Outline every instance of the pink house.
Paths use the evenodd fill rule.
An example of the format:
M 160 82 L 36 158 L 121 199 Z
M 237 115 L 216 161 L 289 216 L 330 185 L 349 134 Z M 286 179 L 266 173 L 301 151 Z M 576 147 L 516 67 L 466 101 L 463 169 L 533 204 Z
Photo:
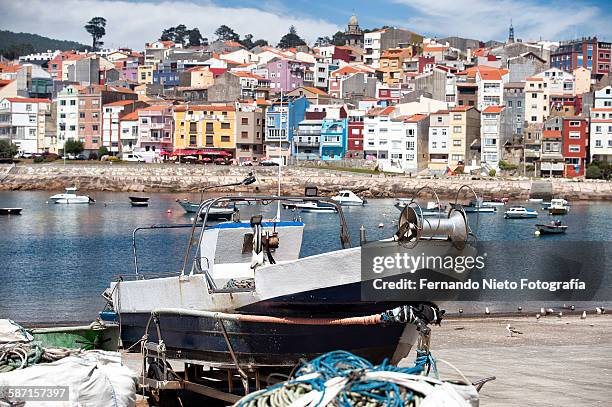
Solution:
M 174 124 L 173 117 L 172 105 L 155 105 L 138 110 L 138 124 L 139 130 L 137 146 L 140 151 L 150 151 L 160 153 L 162 150 L 171 151 L 173 147 Z
M 302 86 L 304 82 L 304 74 L 308 64 L 300 61 L 288 59 L 274 58 L 267 64 L 268 79 L 270 80 L 270 93 L 280 93 L 281 90 L 288 92 Z

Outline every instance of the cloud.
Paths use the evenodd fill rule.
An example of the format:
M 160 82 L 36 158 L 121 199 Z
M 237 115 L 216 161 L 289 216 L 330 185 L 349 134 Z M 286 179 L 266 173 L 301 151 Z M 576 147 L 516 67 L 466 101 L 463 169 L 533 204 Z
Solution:
M 273 8 L 266 2 L 262 9 L 246 7 L 226 7 L 207 1 L 197 4 L 188 0 L 172 0 L 159 2 L 145 1 L 139 2 L 99 0 L 28 0 L 21 1 L 0 0 L 0 25 L 2 29 L 20 32 L 29 32 L 59 39 L 73 40 L 88 44 L 92 41 L 83 27 L 88 20 L 95 16 L 101 16 L 107 19 L 106 35 L 103 39 L 106 47 L 113 48 L 127 46 L 137 49 L 143 49 L 144 43 L 157 39 L 164 28 L 184 24 L 189 28 L 198 27 L 203 36 L 214 39 L 214 31 L 222 24 L 228 25 L 242 35 L 252 33 L 256 39 L 263 38 L 274 44 L 287 32 L 290 25 L 295 25 L 298 32 L 307 42 L 312 42 L 319 36 L 332 34 L 341 28 L 325 20 L 310 17 L 291 15 L 285 10 Z
M 543 38 L 552 40 L 567 39 L 595 34 L 609 37 L 612 33 L 609 23 L 609 12 L 598 7 L 578 2 L 559 1 L 549 2 L 534 0 L 502 0 L 498 1 L 482 0 L 467 0 L 463 1 L 451 0 L 393 0 L 393 3 L 404 5 L 412 10 L 412 15 L 405 20 L 393 22 L 395 24 L 405 26 L 418 32 L 423 32 L 433 35 L 455 35 L 483 40 L 507 38 L 509 24 L 511 18 L 515 29 L 515 37 L 527 40 Z

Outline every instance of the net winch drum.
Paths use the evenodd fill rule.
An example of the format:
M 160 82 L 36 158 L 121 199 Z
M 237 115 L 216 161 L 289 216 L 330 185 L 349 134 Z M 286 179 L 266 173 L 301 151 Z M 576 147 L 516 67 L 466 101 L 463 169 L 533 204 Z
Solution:
M 398 231 L 395 235 L 400 242 L 412 242 L 416 244 L 420 239 L 447 239 L 453 242 L 456 248 L 460 250 L 464 248 L 468 238 L 469 228 L 467 218 L 463 210 L 458 206 L 452 204 L 447 218 L 428 219 L 423 216 L 419 206 L 410 204 L 405 207 L 400 215 Z

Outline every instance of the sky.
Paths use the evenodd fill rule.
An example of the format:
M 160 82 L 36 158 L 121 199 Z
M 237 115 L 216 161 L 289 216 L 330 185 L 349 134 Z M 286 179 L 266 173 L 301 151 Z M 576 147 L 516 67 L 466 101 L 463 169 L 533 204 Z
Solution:
M 485 40 L 506 40 L 511 19 L 515 29 L 515 37 L 525 40 L 563 40 L 592 35 L 604 40 L 612 41 L 612 0 L 595 1 L 539 0 L 222 0 L 0 0 L 0 29 L 34 33 L 54 38 L 90 43 L 91 39 L 83 27 L 91 17 L 100 16 L 107 18 L 107 33 L 103 40 L 108 48 L 124 46 L 142 50 L 144 43 L 157 39 L 164 28 L 183 24 L 190 28 L 197 27 L 206 38 L 215 39 L 214 32 L 220 24 L 228 25 L 241 35 L 252 33 L 256 39 L 263 38 L 275 45 L 293 24 L 301 36 L 310 44 L 320 36 L 332 36 L 334 32 L 345 29 L 347 20 L 353 12 L 357 15 L 362 28 L 373 28 L 387 25 L 405 28 L 431 37 L 456 36 Z

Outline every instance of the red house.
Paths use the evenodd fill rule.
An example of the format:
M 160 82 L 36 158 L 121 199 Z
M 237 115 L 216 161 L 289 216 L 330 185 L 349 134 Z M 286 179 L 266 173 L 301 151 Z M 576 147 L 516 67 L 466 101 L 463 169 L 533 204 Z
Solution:
M 346 155 L 347 158 L 363 158 L 364 128 L 364 111 L 358 110 L 349 110 L 348 133 Z
M 589 126 L 588 119 L 583 117 L 568 117 L 563 119 L 563 140 L 562 144 L 563 148 L 563 157 L 565 162 L 564 167 L 564 177 L 571 177 L 584 176 L 585 172 L 585 163 L 587 155 L 588 142 L 589 138 Z

